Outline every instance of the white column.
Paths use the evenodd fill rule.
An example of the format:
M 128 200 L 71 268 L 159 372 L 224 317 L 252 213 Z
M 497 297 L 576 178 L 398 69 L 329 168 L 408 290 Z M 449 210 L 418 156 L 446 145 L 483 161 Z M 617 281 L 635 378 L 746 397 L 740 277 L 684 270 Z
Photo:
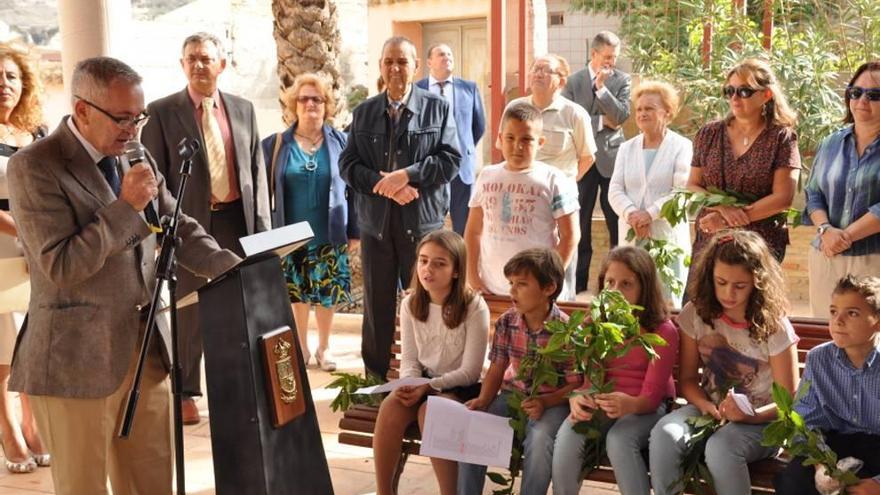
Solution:
M 114 56 L 120 58 L 127 53 L 127 38 L 131 24 L 131 0 L 59 0 L 58 11 L 61 43 L 62 47 L 62 63 L 65 92 L 69 94 L 68 82 L 77 63 L 82 59 L 98 56 Z

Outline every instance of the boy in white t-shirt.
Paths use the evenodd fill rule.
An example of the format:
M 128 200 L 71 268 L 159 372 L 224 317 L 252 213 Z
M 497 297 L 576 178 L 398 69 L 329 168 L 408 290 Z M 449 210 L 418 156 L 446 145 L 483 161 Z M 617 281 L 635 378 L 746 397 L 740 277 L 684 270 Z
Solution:
M 474 288 L 485 293 L 508 294 L 509 285 L 503 273 L 504 264 L 517 253 L 528 248 L 544 247 L 557 250 L 566 266 L 571 262 L 580 238 L 580 232 L 576 213 L 579 209 L 577 184 L 558 169 L 535 160 L 538 149 L 545 143 L 541 110 L 526 102 L 508 107 L 504 112 L 499 138 L 505 162 L 484 167 L 474 185 L 465 235 L 468 257 L 468 279 Z M 566 287 L 559 299 L 572 301 L 575 287 Z

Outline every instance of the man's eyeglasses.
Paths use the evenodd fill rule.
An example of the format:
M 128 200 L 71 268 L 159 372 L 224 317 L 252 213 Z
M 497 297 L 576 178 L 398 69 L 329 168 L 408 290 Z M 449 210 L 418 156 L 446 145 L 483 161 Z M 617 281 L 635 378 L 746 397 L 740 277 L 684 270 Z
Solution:
M 325 99 L 320 96 L 313 96 L 304 95 L 300 96 L 297 96 L 296 101 L 304 105 L 311 101 L 315 103 L 316 105 L 320 105 L 325 103 Z
M 555 70 L 554 70 L 548 66 L 536 66 L 531 68 L 530 72 L 537 75 L 556 75 L 559 73 Z
M 756 93 L 761 90 L 747 86 L 742 86 L 736 87 L 731 85 L 727 85 L 723 87 L 723 94 L 725 98 L 730 99 L 735 95 L 739 96 L 741 98 L 745 99 L 750 98 Z
M 860 98 L 864 95 L 869 101 L 874 102 L 880 101 L 880 88 L 864 88 L 855 86 L 851 86 L 846 89 L 845 94 L 848 99 L 852 101 L 861 99 Z
M 117 117 L 100 107 L 84 98 L 75 95 L 75 97 L 103 114 L 113 121 L 120 129 L 139 129 L 145 125 L 149 118 L 149 116 L 145 111 L 134 117 Z

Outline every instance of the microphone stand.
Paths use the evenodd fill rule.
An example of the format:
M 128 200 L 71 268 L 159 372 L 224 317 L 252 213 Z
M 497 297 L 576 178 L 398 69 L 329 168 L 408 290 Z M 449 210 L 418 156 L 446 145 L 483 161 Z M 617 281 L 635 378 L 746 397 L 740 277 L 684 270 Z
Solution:
M 180 183 L 178 189 L 176 207 L 171 217 L 163 217 L 163 234 L 160 253 L 155 272 L 155 283 L 147 318 L 146 328 L 141 345 L 136 369 L 118 434 L 119 438 L 128 438 L 131 431 L 139 397 L 143 370 L 152 336 L 156 328 L 155 321 L 163 286 L 167 283 L 170 297 L 171 341 L 171 369 L 173 404 L 175 460 L 177 495 L 185 495 L 185 476 L 183 442 L 182 401 L 182 367 L 179 361 L 176 288 L 177 284 L 175 250 L 178 243 L 177 230 L 181 206 L 192 167 L 192 158 L 201 146 L 198 141 L 185 138 L 178 145 L 178 154 L 182 160 L 180 168 Z

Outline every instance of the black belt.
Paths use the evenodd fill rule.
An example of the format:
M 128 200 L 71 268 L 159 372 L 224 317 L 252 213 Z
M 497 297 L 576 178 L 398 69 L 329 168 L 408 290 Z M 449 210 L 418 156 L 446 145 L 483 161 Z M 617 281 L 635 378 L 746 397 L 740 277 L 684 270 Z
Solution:
M 240 197 L 239 199 L 230 202 L 220 203 L 211 203 L 210 207 L 210 211 L 215 212 L 224 211 L 241 205 L 242 201 Z
M 10 204 L 8 199 L 0 199 L 0 210 L 7 211 L 11 210 L 10 209 Z

